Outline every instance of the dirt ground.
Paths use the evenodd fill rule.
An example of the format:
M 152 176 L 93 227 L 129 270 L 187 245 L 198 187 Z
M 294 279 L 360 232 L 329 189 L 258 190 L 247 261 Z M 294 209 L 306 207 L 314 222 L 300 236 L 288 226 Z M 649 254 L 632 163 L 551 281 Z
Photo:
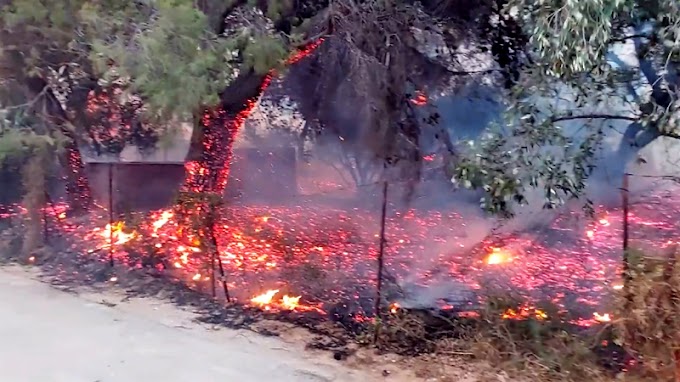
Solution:
M 195 322 L 193 313 L 161 301 L 148 299 L 124 300 L 123 294 L 115 291 L 101 292 L 81 291 L 76 294 L 58 290 L 40 281 L 35 269 L 18 267 L 1 267 L 0 275 L 0 381 L 23 382 L 134 382 L 161 381 L 166 382 L 253 381 L 376 381 L 442 381 L 474 382 L 485 380 L 476 377 L 474 372 L 458 367 L 435 366 L 428 362 L 386 355 L 376 355 L 369 350 L 361 351 L 347 360 L 336 361 L 329 352 L 304 350 L 306 330 L 267 321 L 260 325 L 276 325 L 281 337 L 265 337 L 251 331 L 239 331 L 209 326 Z

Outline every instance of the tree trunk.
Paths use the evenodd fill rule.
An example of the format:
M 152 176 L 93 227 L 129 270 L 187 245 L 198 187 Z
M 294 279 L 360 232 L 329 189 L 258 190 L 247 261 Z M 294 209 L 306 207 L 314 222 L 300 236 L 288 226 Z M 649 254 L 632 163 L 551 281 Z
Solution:
M 592 182 L 590 184 L 590 192 L 593 193 L 593 198 L 599 202 L 609 206 L 617 206 L 619 201 L 618 194 L 610 191 L 619 188 L 622 183 L 624 175 L 627 171 L 629 165 L 635 161 L 640 150 L 647 146 L 660 136 L 657 132 L 643 127 L 638 123 L 631 123 L 627 128 L 617 149 L 610 157 L 604 158 L 599 170 L 593 176 Z
M 31 77 L 26 79 L 27 88 L 37 97 L 42 97 L 41 103 L 51 123 L 57 126 L 62 134 L 69 139 L 65 148 L 59 159 L 60 164 L 66 173 L 66 191 L 70 209 L 73 211 L 82 211 L 91 205 L 91 194 L 88 180 L 84 171 L 84 165 L 80 151 L 78 147 L 78 139 L 73 130 L 69 128 L 70 122 L 66 113 L 53 93 L 50 89 L 45 90 L 48 85 L 44 79 L 35 77 Z
M 185 188 L 195 192 L 210 192 L 223 193 L 229 176 L 229 167 L 232 156 L 232 147 L 237 134 L 267 84 L 266 76 L 259 75 L 251 71 L 236 79 L 221 95 L 221 104 L 218 108 L 211 110 L 205 110 L 202 115 L 197 117 L 197 122 L 192 135 L 191 146 L 187 158 L 188 162 Z

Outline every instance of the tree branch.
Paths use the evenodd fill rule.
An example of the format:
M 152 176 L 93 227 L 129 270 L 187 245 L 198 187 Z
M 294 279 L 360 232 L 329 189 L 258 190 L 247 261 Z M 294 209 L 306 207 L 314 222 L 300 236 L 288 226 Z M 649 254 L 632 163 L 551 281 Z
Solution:
M 610 45 L 612 43 L 624 42 L 628 40 L 635 39 L 643 38 L 647 38 L 651 37 L 647 34 L 643 33 L 638 33 L 640 34 L 633 34 L 610 39 L 609 41 Z
M 640 70 L 652 88 L 652 97 L 655 103 L 660 106 L 666 108 L 669 106 L 672 100 L 668 92 L 662 89 L 661 82 L 664 78 L 660 76 L 654 67 L 652 62 L 644 57 L 645 55 L 643 50 L 644 48 L 641 38 L 634 39 L 635 52 L 639 62 Z M 645 36 L 644 38 L 653 38 L 651 37 Z
M 629 94 L 634 98 L 636 102 L 640 102 L 640 97 L 636 91 L 635 88 L 631 82 L 626 82 L 626 86 Z M 620 67 L 622 69 L 627 66 L 617 55 L 613 54 L 612 53 L 612 57 L 608 59 Z
M 48 85 L 46 85 L 37 93 L 36 93 L 30 101 L 20 104 L 3 107 L 1 110 L 8 111 L 26 108 L 27 109 L 31 109 L 42 97 L 46 95 L 49 90 L 50 90 Z
M 586 114 L 584 115 L 576 115 L 557 117 L 553 117 L 550 121 L 555 122 L 572 120 L 585 119 L 598 119 L 621 120 L 632 121 L 634 122 L 639 121 L 639 117 L 634 117 L 621 115 L 603 114 Z

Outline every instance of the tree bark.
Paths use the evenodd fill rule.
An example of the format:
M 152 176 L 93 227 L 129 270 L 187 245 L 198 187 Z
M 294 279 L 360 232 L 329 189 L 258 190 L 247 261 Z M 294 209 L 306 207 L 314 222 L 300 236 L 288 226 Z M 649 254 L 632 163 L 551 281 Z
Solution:
M 83 210 L 90 206 L 91 202 L 91 193 L 82 158 L 78 145 L 78 138 L 74 132 L 69 126 L 73 126 L 70 121 L 66 113 L 52 91 L 47 88 L 48 84 L 44 79 L 35 77 L 30 77 L 25 79 L 25 83 L 30 92 L 36 97 L 40 97 L 47 115 L 45 117 L 53 124 L 58 127 L 60 131 L 68 140 L 65 149 L 58 159 L 65 172 L 66 192 L 70 209 L 74 212 L 78 212 Z
M 593 179 L 594 193 L 596 198 L 604 198 L 600 201 L 606 205 L 618 205 L 619 200 L 611 190 L 620 187 L 624 176 L 627 171 L 629 165 L 635 161 L 639 152 L 658 138 L 660 134 L 653 130 L 644 127 L 640 124 L 635 122 L 628 125 L 620 143 L 617 148 L 610 157 L 604 158 L 600 169 L 594 174 Z
M 266 86 L 267 78 L 252 71 L 239 77 L 220 95 L 221 101 L 220 106 L 212 110 L 208 109 L 204 110 L 202 115 L 196 117 L 196 124 L 192 135 L 191 146 L 186 160 L 193 162 L 189 169 L 185 186 L 195 192 L 216 192 L 220 194 L 224 191 L 229 173 L 229 163 L 232 158 L 232 146 L 239 130 L 242 126 L 255 103 Z

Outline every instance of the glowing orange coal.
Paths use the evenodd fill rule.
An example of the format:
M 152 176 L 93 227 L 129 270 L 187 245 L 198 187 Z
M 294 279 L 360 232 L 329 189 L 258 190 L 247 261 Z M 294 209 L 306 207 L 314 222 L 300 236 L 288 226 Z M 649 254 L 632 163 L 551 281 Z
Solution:
M 543 311 L 530 306 L 523 306 L 516 309 L 507 309 L 502 315 L 502 319 L 519 320 L 523 320 L 531 318 L 538 320 L 544 320 L 548 318 L 548 315 Z
M 401 306 L 397 303 L 395 302 L 390 305 L 390 313 L 395 314 L 398 312 Z
M 135 232 L 129 233 L 124 232 L 125 226 L 123 222 L 117 222 L 112 225 L 111 224 L 107 224 L 104 229 L 100 231 L 100 236 L 108 241 L 113 238 L 113 243 L 108 243 L 104 244 L 107 246 L 111 244 L 116 245 L 120 245 L 128 242 L 136 237 Z
M 594 320 L 600 322 L 611 322 L 612 320 L 612 318 L 610 314 L 608 313 L 600 314 L 596 312 L 593 315 Z
M 428 98 L 425 93 L 421 91 L 417 91 L 415 95 L 410 101 L 413 104 L 417 106 L 422 106 L 428 103 Z
M 507 263 L 512 261 L 512 255 L 507 251 L 498 247 L 494 247 L 491 252 L 488 256 L 485 261 L 487 265 L 493 265 Z

